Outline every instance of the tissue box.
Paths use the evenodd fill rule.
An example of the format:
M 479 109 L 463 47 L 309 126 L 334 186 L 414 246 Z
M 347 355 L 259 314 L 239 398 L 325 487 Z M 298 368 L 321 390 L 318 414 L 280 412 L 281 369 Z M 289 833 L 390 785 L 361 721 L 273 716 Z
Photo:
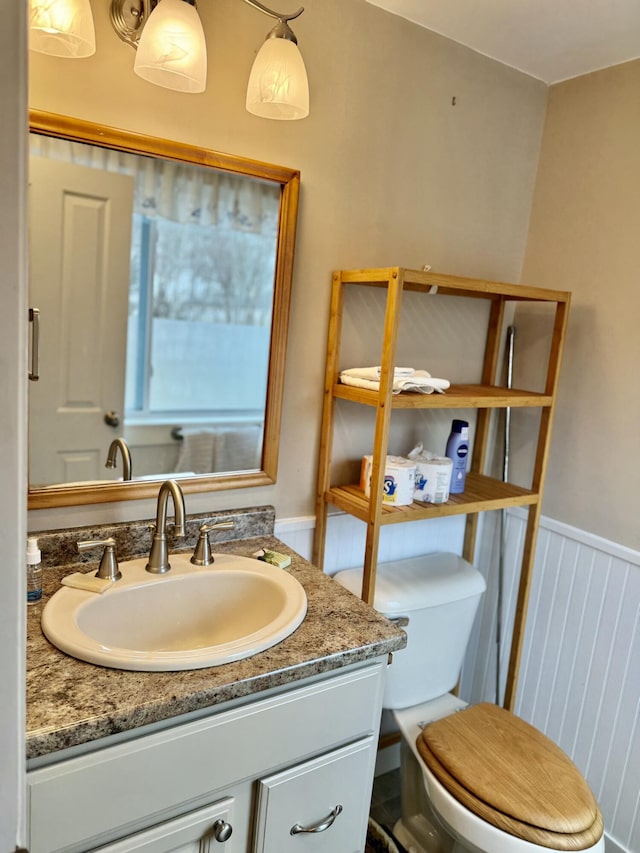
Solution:
M 399 506 L 410 505 L 413 501 L 414 497 L 416 470 L 416 463 L 403 457 L 387 456 L 386 460 L 383 487 L 383 503 Z M 360 486 L 364 492 L 368 499 L 371 493 L 371 476 L 373 460 L 373 455 L 365 455 L 362 461 Z

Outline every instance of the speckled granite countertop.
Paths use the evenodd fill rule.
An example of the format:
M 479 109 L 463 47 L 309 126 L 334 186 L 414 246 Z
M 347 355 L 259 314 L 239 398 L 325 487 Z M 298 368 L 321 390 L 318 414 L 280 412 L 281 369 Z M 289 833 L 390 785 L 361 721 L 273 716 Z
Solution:
M 50 645 L 40 629 L 41 608 L 58 587 L 62 575 L 78 570 L 80 558 L 67 565 L 50 565 L 45 571 L 43 604 L 28 607 L 27 668 L 27 759 L 41 757 L 60 750 L 209 707 L 392 652 L 406 645 L 404 633 L 271 535 L 265 533 L 274 523 L 262 515 L 258 525 L 249 524 L 244 512 L 237 528 L 245 535 L 258 532 L 256 537 L 213 543 L 213 551 L 251 556 L 261 546 L 290 554 L 293 561 L 289 570 L 305 588 L 308 599 L 308 614 L 300 627 L 281 643 L 246 660 L 206 669 L 176 672 L 134 672 L 103 668 L 71 658 Z M 113 535 L 121 527 L 82 529 L 82 536 Z M 205 518 L 237 518 L 236 514 L 215 513 Z M 121 560 L 142 552 L 139 541 L 131 554 L 120 555 Z M 62 556 L 50 546 L 48 563 Z M 193 539 L 200 520 L 190 517 Z M 74 542 L 78 537 L 77 531 L 69 535 Z

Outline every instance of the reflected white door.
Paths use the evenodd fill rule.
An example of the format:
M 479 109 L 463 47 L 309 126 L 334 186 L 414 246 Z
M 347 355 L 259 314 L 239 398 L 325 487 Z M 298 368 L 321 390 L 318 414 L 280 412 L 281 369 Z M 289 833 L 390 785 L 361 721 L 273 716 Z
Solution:
M 34 156 L 30 161 L 30 235 L 29 306 L 40 309 L 40 379 L 29 386 L 29 484 L 40 485 L 110 478 L 110 472 L 104 466 L 109 443 L 123 430 L 123 418 L 130 256 L 134 177 Z M 119 428 L 106 424 L 104 414 L 115 411 L 120 420 Z

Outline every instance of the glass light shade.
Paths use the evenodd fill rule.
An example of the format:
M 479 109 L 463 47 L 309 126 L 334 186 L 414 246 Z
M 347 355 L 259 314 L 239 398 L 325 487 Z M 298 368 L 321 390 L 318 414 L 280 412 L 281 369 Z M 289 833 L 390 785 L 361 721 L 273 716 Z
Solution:
M 138 45 L 134 67 L 134 72 L 147 81 L 163 87 L 184 92 L 197 93 L 205 90 L 207 71 L 206 43 L 201 22 L 195 7 L 182 0 L 160 0 L 145 25 Z
M 252 67 L 247 90 L 246 109 L 252 114 L 266 118 L 282 120 L 292 120 L 304 118 L 309 114 L 309 95 L 307 75 L 304 63 L 297 45 L 291 40 L 278 37 L 267 39 L 259 50 Z
M 30 0 L 29 17 L 29 46 L 31 50 L 55 56 L 70 58 L 82 58 L 94 55 L 96 48 L 94 23 L 89 0 Z

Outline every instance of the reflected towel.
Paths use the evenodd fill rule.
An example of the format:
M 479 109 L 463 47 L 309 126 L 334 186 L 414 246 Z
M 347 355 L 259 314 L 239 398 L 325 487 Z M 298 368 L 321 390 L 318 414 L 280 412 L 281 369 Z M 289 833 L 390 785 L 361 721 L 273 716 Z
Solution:
M 247 470 L 259 470 L 261 465 L 263 425 L 251 425 L 250 426 L 229 428 L 221 431 L 217 446 L 215 472 L 233 472 Z
M 183 438 L 181 444 L 178 460 L 176 467 L 176 473 L 189 471 L 198 474 L 212 473 L 215 469 L 216 433 L 213 429 L 191 428 L 182 428 L 182 434 Z

